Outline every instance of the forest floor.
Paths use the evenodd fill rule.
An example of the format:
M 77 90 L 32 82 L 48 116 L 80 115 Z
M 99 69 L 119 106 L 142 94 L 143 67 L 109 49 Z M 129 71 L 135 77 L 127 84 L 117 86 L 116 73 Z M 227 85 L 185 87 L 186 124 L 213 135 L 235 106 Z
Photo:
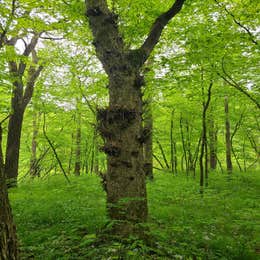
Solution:
M 105 195 L 101 187 L 99 178 L 93 175 L 78 177 L 71 176 L 71 185 L 62 176 L 50 177 L 45 180 L 28 180 L 20 183 L 19 187 L 11 190 L 10 195 L 18 231 L 22 259 L 153 259 L 230 259 L 253 260 L 260 259 L 260 212 L 259 205 L 260 173 L 234 174 L 230 180 L 227 175 L 216 173 L 210 174 L 209 186 L 205 189 L 203 198 L 199 192 L 198 180 L 191 177 L 179 176 L 174 176 L 168 173 L 155 174 L 155 180 L 148 183 L 149 220 L 150 232 L 154 242 L 151 244 L 130 237 L 128 241 L 100 243 L 96 243 L 96 233 L 107 221 L 105 214 Z

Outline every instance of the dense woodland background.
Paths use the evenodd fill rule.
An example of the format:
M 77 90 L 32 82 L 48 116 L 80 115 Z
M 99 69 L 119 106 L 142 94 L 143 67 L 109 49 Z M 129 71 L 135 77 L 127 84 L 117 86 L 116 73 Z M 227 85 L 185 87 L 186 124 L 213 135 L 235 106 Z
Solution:
M 260 127 L 259 110 L 260 106 L 259 89 L 260 78 L 259 67 L 259 16 L 260 6 L 257 0 L 212 1 L 185 1 L 183 7 L 164 29 L 159 42 L 139 70 L 142 99 L 142 143 L 144 172 L 147 176 L 148 188 L 148 204 L 152 215 L 148 219 L 153 235 L 159 241 L 156 245 L 151 242 L 149 246 L 139 240 L 131 240 L 131 245 L 111 244 L 101 247 L 94 233 L 106 223 L 105 203 L 107 162 L 106 154 L 111 157 L 112 152 L 106 147 L 108 135 L 102 127 L 102 117 L 110 105 L 111 86 L 106 67 L 95 54 L 99 50 L 89 25 L 90 11 L 87 16 L 84 1 L 15 1 L 0 0 L 0 120 L 2 140 L 1 165 L 9 186 L 19 186 L 9 190 L 24 259 L 89 259 L 148 259 L 223 259 L 257 259 L 259 255 L 259 230 L 256 223 L 259 212 L 256 202 L 259 185 L 259 133 Z M 173 6 L 172 0 L 128 1 L 97 1 L 101 5 L 106 2 L 117 24 L 127 50 L 136 50 L 147 37 L 156 18 Z M 251 211 L 239 211 L 239 207 L 249 207 Z M 216 215 L 217 222 L 221 218 L 224 225 L 213 223 Z M 27 233 L 35 228 L 35 237 Z M 199 208 L 202 215 L 192 215 Z M 240 221 L 233 229 L 234 218 Z M 174 226 L 173 233 L 164 232 Z M 73 242 L 80 243 L 78 248 L 73 247 Z M 97 248 L 105 257 L 99 258 Z M 70 225 L 66 223 L 66 218 L 72 219 Z M 49 225 L 57 228 L 46 230 Z M 57 209 L 64 206 L 63 212 Z M 58 228 L 63 221 L 65 226 Z M 81 212 L 90 208 L 86 214 Z

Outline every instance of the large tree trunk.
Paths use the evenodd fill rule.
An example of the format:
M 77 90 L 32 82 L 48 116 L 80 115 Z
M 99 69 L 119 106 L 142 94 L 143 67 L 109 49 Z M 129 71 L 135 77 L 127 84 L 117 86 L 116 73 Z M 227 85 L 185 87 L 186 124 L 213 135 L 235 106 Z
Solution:
M 98 117 L 101 127 L 101 133 L 105 140 L 104 150 L 108 157 L 106 184 L 108 212 L 110 218 L 119 222 L 114 227 L 113 233 L 123 236 L 134 232 L 136 223 L 145 222 L 147 217 L 147 205 L 145 179 L 145 174 L 143 170 L 143 159 L 142 144 L 143 140 L 142 131 L 142 112 L 141 89 L 135 87 L 135 76 L 129 77 L 121 76 L 124 88 L 120 90 L 119 86 L 116 82 L 110 81 L 110 104 L 108 108 L 104 110 L 99 110 Z
M 16 233 L 16 229 L 13 220 L 10 203 L 9 203 L 7 187 L 5 179 L 3 160 L 2 145 L 2 129 L 0 124 L 0 260 L 11 260 L 18 259 L 18 250 Z
M 95 4 L 92 0 L 90 6 L 96 6 L 96 8 L 89 8 L 87 12 L 90 19 L 90 24 L 94 35 L 97 54 L 102 63 L 109 77 L 109 105 L 107 109 L 100 109 L 97 116 L 100 132 L 105 141 L 103 149 L 107 156 L 107 165 L 106 184 L 108 216 L 113 220 L 112 234 L 123 237 L 140 231 L 136 224 L 146 222 L 148 210 L 147 205 L 145 178 L 145 174 L 143 170 L 143 154 L 142 150 L 143 146 L 142 119 L 142 97 L 141 88 L 143 81 L 130 56 L 124 50 L 123 42 L 118 33 L 115 18 L 111 12 L 99 1 Z
M 233 168 L 232 164 L 231 153 L 232 149 L 231 144 L 231 134 L 230 127 L 229 110 L 229 105 L 228 98 L 226 95 L 225 100 L 225 118 L 226 116 L 225 123 L 225 130 L 226 148 L 226 164 L 228 173 L 232 173 Z
M 134 233 L 140 234 L 141 229 L 136 224 L 145 222 L 148 214 L 147 203 L 145 179 L 145 174 L 143 170 L 143 147 L 144 137 L 142 125 L 142 94 L 143 78 L 140 74 L 141 68 L 150 55 L 155 46 L 158 42 L 164 28 L 168 23 L 182 8 L 184 0 L 177 0 L 169 10 L 158 17 L 152 27 L 148 36 L 141 47 L 135 50 L 128 50 L 119 32 L 116 15 L 110 11 L 106 0 L 86 0 L 87 14 L 94 39 L 97 56 L 102 63 L 109 79 L 109 104 L 108 108 L 99 110 L 97 116 L 99 123 L 99 127 L 101 134 L 105 141 L 103 150 L 107 155 L 107 173 L 105 181 L 107 194 L 107 205 L 109 217 L 113 220 L 112 233 L 121 237 L 128 236 Z

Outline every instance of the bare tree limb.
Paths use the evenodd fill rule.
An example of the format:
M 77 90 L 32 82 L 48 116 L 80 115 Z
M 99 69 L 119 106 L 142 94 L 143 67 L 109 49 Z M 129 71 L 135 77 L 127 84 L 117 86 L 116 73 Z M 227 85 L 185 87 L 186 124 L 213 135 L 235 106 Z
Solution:
M 46 139 L 52 150 L 59 165 L 61 170 L 62 170 L 64 176 L 68 183 L 70 183 L 70 181 L 65 171 L 61 162 L 54 146 L 51 141 L 47 135 L 46 130 L 46 125 L 45 112 L 43 115 L 43 132 L 44 136 Z
M 235 15 L 228 10 L 225 6 L 222 5 L 224 4 L 220 4 L 218 0 L 215 0 L 215 1 L 218 5 L 218 6 L 222 8 L 223 7 L 225 11 L 228 15 L 232 17 L 233 21 L 240 27 L 244 30 L 245 30 L 248 35 L 249 35 L 250 39 L 254 44 L 258 45 L 258 42 L 256 41 L 254 36 L 250 30 L 244 25 L 236 19 Z
M 4 118 L 4 119 L 0 121 L 0 125 L 1 125 L 12 115 L 10 114 L 8 115 Z
M 222 59 L 222 70 L 223 74 L 219 73 L 221 72 L 216 72 L 217 74 L 218 75 L 229 85 L 235 88 L 246 96 L 256 105 L 259 110 L 260 108 L 260 103 L 253 97 L 241 86 L 228 74 L 225 68 L 224 63 L 224 56 Z

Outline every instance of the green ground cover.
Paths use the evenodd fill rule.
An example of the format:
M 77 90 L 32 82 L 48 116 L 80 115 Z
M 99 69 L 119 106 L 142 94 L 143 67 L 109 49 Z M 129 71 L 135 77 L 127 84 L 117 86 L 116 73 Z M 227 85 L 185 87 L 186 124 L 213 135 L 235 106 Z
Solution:
M 97 242 L 96 234 L 107 221 L 105 214 L 105 195 L 99 183 L 99 177 L 93 176 L 71 177 L 71 185 L 61 176 L 51 177 L 45 180 L 24 181 L 17 188 L 10 191 L 10 196 L 17 226 L 21 250 L 23 259 L 142 259 L 253 259 L 260 259 L 260 214 L 259 205 L 260 177 L 258 173 L 234 174 L 230 180 L 226 175 L 214 173 L 210 175 L 210 182 L 202 197 L 199 191 L 198 181 L 191 177 L 179 176 L 173 176 L 169 173 L 163 174 L 155 174 L 155 180 L 147 183 L 148 189 L 150 241 L 143 241 L 132 238 L 126 241 L 109 241 L 105 243 Z

